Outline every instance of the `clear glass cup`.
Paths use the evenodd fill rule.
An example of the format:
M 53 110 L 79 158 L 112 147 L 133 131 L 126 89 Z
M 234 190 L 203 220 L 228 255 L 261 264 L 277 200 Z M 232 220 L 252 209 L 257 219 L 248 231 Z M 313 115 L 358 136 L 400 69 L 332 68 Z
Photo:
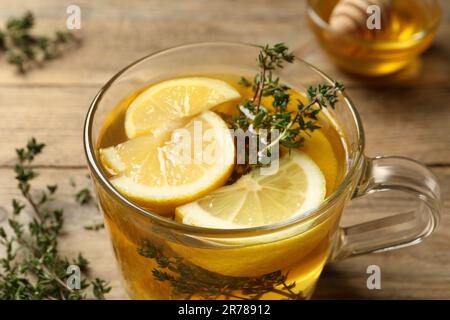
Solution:
M 102 88 L 93 101 L 86 118 L 84 133 L 85 152 L 100 204 L 127 291 L 133 299 L 293 299 L 310 298 L 324 265 L 329 261 L 366 253 L 390 250 L 418 243 L 433 232 L 438 223 L 441 204 L 439 187 L 434 176 L 426 167 L 415 161 L 401 157 L 385 157 L 369 158 L 364 155 L 364 134 L 361 121 L 354 105 L 346 94 L 342 95 L 336 109 L 329 112 L 345 136 L 348 155 L 345 176 L 339 187 L 315 210 L 310 211 L 306 216 L 298 217 L 276 224 L 244 229 L 212 229 L 184 225 L 143 209 L 119 193 L 109 181 L 99 161 L 97 144 L 100 130 L 108 114 L 119 102 L 137 89 L 159 80 L 186 75 L 215 73 L 254 74 L 257 69 L 256 58 L 259 50 L 257 46 L 233 43 L 201 43 L 177 47 L 152 54 L 133 63 L 118 73 Z M 376 192 L 398 190 L 416 197 L 421 203 L 415 210 L 344 228 L 338 226 L 345 206 L 352 199 Z M 310 85 L 332 81 L 330 77 L 303 61 L 297 59 L 278 73 L 282 80 L 302 92 Z

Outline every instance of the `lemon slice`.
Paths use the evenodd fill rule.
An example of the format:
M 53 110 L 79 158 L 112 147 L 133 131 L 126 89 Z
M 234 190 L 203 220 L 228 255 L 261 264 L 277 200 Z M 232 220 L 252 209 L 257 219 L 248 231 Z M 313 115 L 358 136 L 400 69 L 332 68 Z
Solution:
M 110 179 L 112 184 L 123 194 L 145 207 L 155 211 L 160 214 L 173 213 L 175 207 L 197 199 L 224 184 L 232 171 L 235 154 L 235 150 L 232 136 L 226 124 L 215 112 L 206 111 L 194 118 L 183 128 L 174 130 L 171 134 L 169 139 L 160 146 L 155 146 L 152 136 L 145 136 L 132 139 L 122 145 L 102 151 L 103 161 L 123 173 Z
M 225 81 L 203 77 L 190 77 L 164 81 L 150 87 L 138 95 L 132 102 L 127 110 L 125 117 L 125 131 L 128 138 L 132 138 L 150 133 L 157 134 L 160 132 L 170 131 L 168 127 L 173 127 L 172 123 L 184 118 L 193 116 L 222 103 L 240 98 L 239 92 Z
M 140 168 L 150 152 L 153 152 L 171 136 L 168 132 L 159 136 L 147 135 L 132 139 L 118 145 L 103 149 L 99 149 L 101 161 L 110 174 L 115 175 L 126 172 L 130 173 L 135 169 Z
M 176 219 L 185 224 L 215 228 L 240 228 L 260 226 L 279 222 L 302 214 L 311 209 L 318 207 L 324 199 L 326 191 L 326 184 L 324 176 L 319 168 L 311 158 L 301 151 L 293 151 L 280 159 L 277 173 L 269 175 L 262 175 L 258 169 L 242 177 L 232 185 L 222 187 L 203 197 L 191 203 L 176 208 Z

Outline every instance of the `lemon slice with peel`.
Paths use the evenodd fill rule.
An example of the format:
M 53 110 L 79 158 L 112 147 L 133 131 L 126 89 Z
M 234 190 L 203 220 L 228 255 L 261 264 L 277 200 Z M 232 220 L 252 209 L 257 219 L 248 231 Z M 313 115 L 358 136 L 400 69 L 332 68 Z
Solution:
M 114 167 L 122 172 L 120 175 L 112 177 L 110 181 L 121 193 L 143 206 L 161 214 L 173 214 L 175 207 L 197 199 L 217 188 L 225 183 L 232 171 L 235 154 L 235 150 L 232 136 L 226 124 L 215 112 L 205 111 L 190 121 L 187 125 L 172 132 L 169 139 L 159 146 L 155 146 L 155 142 L 151 137 L 145 136 L 132 139 L 117 147 L 102 151 L 103 162 L 111 165 L 117 163 Z
M 218 189 L 200 199 L 185 205 L 176 208 L 176 219 L 185 224 L 215 228 L 240 228 L 260 226 L 280 222 L 301 214 L 320 205 L 324 199 L 326 191 L 326 184 L 324 176 L 320 169 L 310 157 L 303 152 L 295 150 L 281 158 L 277 172 L 270 175 L 262 175 L 260 170 L 255 170 L 243 176 L 233 184 Z
M 126 172 L 130 173 L 135 169 L 140 168 L 150 152 L 153 152 L 171 136 L 168 132 L 157 137 L 152 135 L 147 135 L 131 139 L 115 146 L 110 147 L 99 150 L 101 161 L 110 174 L 115 175 Z
M 132 138 L 143 135 L 152 133 L 157 135 L 161 132 L 169 131 L 172 123 L 184 118 L 193 116 L 222 103 L 240 98 L 239 92 L 225 81 L 204 77 L 189 77 L 164 81 L 157 84 L 153 85 L 138 95 L 132 102 L 127 110 L 125 117 L 125 131 L 128 138 Z

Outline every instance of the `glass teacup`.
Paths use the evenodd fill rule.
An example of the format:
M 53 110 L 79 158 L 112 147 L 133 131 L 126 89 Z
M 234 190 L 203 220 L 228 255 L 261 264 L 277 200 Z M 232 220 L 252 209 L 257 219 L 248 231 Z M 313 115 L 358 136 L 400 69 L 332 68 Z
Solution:
M 340 95 L 340 101 L 334 110 L 330 110 L 330 116 L 345 136 L 346 158 L 342 181 L 320 206 L 304 215 L 274 224 L 240 229 L 221 229 L 190 226 L 161 216 L 141 207 L 120 193 L 111 183 L 99 160 L 98 143 L 101 128 L 111 110 L 132 92 L 149 84 L 165 79 L 195 74 L 254 74 L 257 70 L 256 58 L 260 49 L 256 46 L 233 43 L 199 43 L 168 49 L 140 59 L 118 73 L 97 94 L 87 114 L 84 133 L 85 150 L 100 204 L 127 291 L 132 298 L 140 299 L 307 299 L 311 297 L 323 267 L 327 262 L 365 253 L 390 250 L 418 243 L 433 232 L 438 223 L 441 202 L 439 187 L 433 174 L 423 165 L 404 157 L 385 157 L 369 158 L 364 155 L 364 134 L 361 121 L 355 107 L 346 94 Z M 339 227 L 341 216 L 347 203 L 352 199 L 376 192 L 391 190 L 401 191 L 416 197 L 420 203 L 415 210 L 344 228 Z M 332 79 L 306 62 L 297 59 L 278 73 L 282 80 L 300 92 L 317 83 L 332 83 Z

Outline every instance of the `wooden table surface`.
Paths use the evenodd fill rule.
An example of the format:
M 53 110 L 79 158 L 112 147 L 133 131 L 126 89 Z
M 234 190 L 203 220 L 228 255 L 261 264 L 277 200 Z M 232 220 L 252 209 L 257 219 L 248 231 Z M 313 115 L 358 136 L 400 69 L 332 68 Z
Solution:
M 361 114 L 366 130 L 368 156 L 391 154 L 411 157 L 427 164 L 437 176 L 441 185 L 444 202 L 441 224 L 436 232 L 422 244 L 393 252 L 366 255 L 327 265 L 319 283 L 314 298 L 407 298 L 450 299 L 450 60 L 450 25 L 447 10 L 437 38 L 433 46 L 413 65 L 392 77 L 368 80 L 348 75 L 334 67 L 317 45 L 305 21 L 305 0 L 261 0 L 255 1 L 227 0 L 179 0 L 175 1 L 155 0 L 120 0 L 98 1 L 78 0 L 77 4 L 81 7 L 83 46 L 62 59 L 51 62 L 43 69 L 33 71 L 25 76 L 17 75 L 12 66 L 0 61 L 0 207 L 9 210 L 11 197 L 19 197 L 12 168 L 15 160 L 14 149 L 24 144 L 30 136 L 34 136 L 47 144 L 46 152 L 35 161 L 40 173 L 35 183 L 36 187 L 57 182 L 61 188 L 56 204 L 66 207 L 66 232 L 61 243 L 61 251 L 70 256 L 82 251 L 92 263 L 93 274 L 110 280 L 113 288 L 108 298 L 125 298 L 106 231 L 85 231 L 82 226 L 102 219 L 94 206 L 81 207 L 76 204 L 73 197 L 75 190 L 68 182 L 72 176 L 80 187 L 89 183 L 82 145 L 82 128 L 85 114 L 92 99 L 101 86 L 120 69 L 136 59 L 156 50 L 189 42 L 222 40 L 250 42 L 263 44 L 284 41 L 292 47 L 302 48 L 303 58 L 337 79 L 342 79 Z M 69 0 L 0 1 L 0 21 L 2 26 L 8 17 L 22 14 L 27 8 L 37 15 L 37 29 L 43 32 L 64 28 Z M 366 220 L 376 217 L 380 212 L 399 212 L 409 202 L 398 195 L 387 197 L 380 195 L 352 202 L 346 213 L 346 220 Z M 366 286 L 366 267 L 373 264 L 381 266 L 381 290 L 368 290 Z M 450 9 L 449 1 L 443 1 L 445 8 Z

